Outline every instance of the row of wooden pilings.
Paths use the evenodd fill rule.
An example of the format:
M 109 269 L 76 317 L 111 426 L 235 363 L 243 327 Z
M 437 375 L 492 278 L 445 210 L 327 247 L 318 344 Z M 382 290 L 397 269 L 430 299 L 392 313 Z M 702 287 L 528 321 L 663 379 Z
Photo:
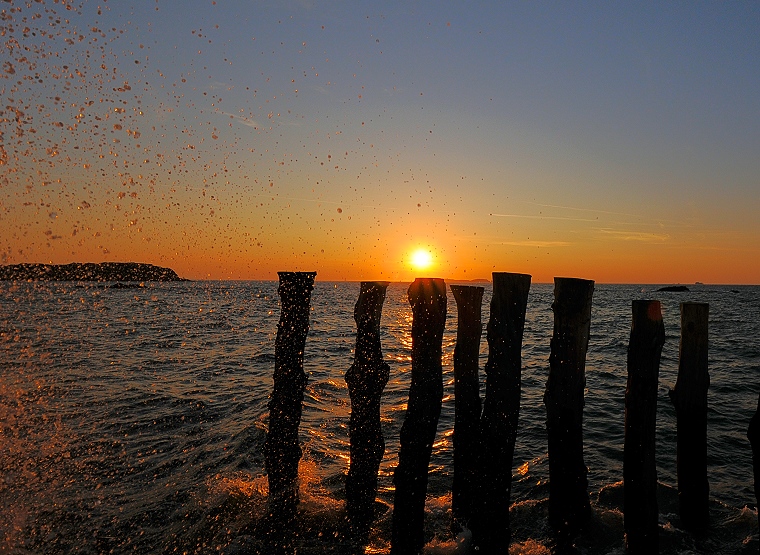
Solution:
M 458 310 L 457 340 L 454 353 L 455 405 L 452 511 L 456 524 L 469 528 L 479 553 L 508 553 L 510 538 L 509 514 L 513 460 L 521 395 L 521 349 L 531 275 L 495 272 L 487 333 L 486 394 L 480 406 L 478 364 L 482 328 L 481 311 L 483 287 L 450 285 Z M 549 520 L 559 543 L 569 540 L 588 522 L 591 513 L 583 451 L 582 422 L 585 382 L 585 361 L 589 338 L 594 281 L 571 278 L 555 278 L 549 375 L 544 396 L 547 415 L 549 466 Z M 394 476 L 395 493 L 392 522 L 391 554 L 419 554 L 424 546 L 423 525 L 429 463 L 442 403 L 442 342 L 447 306 L 445 283 L 441 278 L 416 279 L 407 292 L 413 315 L 411 384 L 405 418 L 401 429 L 399 459 Z M 628 551 L 648 554 L 658 550 L 658 511 L 656 495 L 655 436 L 657 393 L 660 358 L 665 336 L 660 301 L 640 300 L 632 302 L 632 323 L 627 362 L 628 379 L 625 397 L 624 493 L 624 526 Z M 269 512 L 273 523 L 292 521 L 298 502 L 298 465 L 301 455 L 298 434 L 306 379 L 303 358 L 315 272 L 279 272 L 281 311 L 275 347 L 274 389 L 269 403 L 269 426 L 265 447 L 265 464 L 269 482 Z M 389 377 L 389 367 L 382 358 L 379 325 L 388 282 L 362 282 L 354 313 L 357 329 L 355 360 L 345 375 L 351 400 L 350 433 L 350 465 L 345 485 L 347 517 L 356 536 L 365 539 L 374 516 L 378 469 L 385 450 L 380 421 L 380 397 Z M 676 410 L 678 494 L 683 527 L 702 530 L 708 523 L 707 442 L 706 438 L 708 374 L 707 361 L 708 304 L 682 302 L 678 378 L 670 397 Z M 760 448 L 760 420 L 755 415 L 749 433 L 754 450 Z

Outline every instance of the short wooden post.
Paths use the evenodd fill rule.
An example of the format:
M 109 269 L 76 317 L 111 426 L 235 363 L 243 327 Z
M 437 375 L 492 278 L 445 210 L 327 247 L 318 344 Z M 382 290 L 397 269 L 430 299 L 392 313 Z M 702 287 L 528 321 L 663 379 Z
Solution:
M 625 435 L 623 468 L 624 484 L 624 522 L 627 550 L 633 554 L 658 553 L 658 508 L 656 495 L 657 475 L 655 460 L 655 441 L 658 380 L 661 354 L 665 339 L 665 334 L 660 302 L 655 300 L 633 300 L 632 305 L 632 323 L 627 361 L 628 378 L 625 399 Z
M 707 396 L 709 385 L 708 360 L 708 325 L 709 307 L 708 303 L 684 302 L 681 306 L 681 334 L 678 375 L 675 388 L 670 391 L 670 397 L 676 410 L 677 426 L 677 467 L 680 514 L 685 528 L 694 531 L 705 531 L 709 521 L 709 485 L 707 477 Z
M 475 286 L 451 285 L 451 290 L 457 305 L 458 316 L 457 339 L 454 354 L 454 372 L 455 416 L 453 442 L 453 461 L 454 465 L 452 495 L 452 511 L 455 530 L 460 526 L 470 528 L 474 512 L 473 505 L 478 495 L 477 487 L 480 470 L 479 465 L 481 404 L 479 392 L 479 356 L 482 327 L 481 311 L 484 288 Z
M 391 554 L 404 555 L 421 553 L 424 545 L 424 510 L 428 476 L 428 467 L 441 408 L 443 392 L 442 373 L 442 340 L 445 323 L 447 298 L 444 280 L 435 278 L 417 278 L 409 288 L 408 295 L 413 314 L 412 333 L 412 375 L 406 414 L 400 433 L 399 462 L 394 475 L 395 492 L 392 525 Z
M 485 368 L 486 376 L 486 393 L 481 424 L 482 441 L 483 445 L 481 503 L 473 528 L 473 541 L 485 554 L 508 553 L 511 536 L 509 520 L 509 509 L 511 501 L 511 483 L 514 451 L 518 426 L 521 390 L 521 353 L 527 302 L 531 280 L 531 275 L 513 273 L 493 272 L 493 290 L 487 334 L 489 353 Z
M 310 298 L 316 272 L 278 272 L 280 282 L 278 290 L 281 300 L 281 313 L 275 345 L 274 389 L 269 404 L 269 427 L 264 447 L 265 455 L 265 467 L 268 475 L 269 491 L 269 509 L 271 517 L 278 521 L 288 521 L 294 518 L 299 499 L 298 490 L 298 465 L 302 453 L 298 436 L 306 378 L 303 368 L 303 357 L 305 342 L 309 327 L 309 316 Z
M 374 503 L 377 493 L 378 470 L 385 450 L 380 418 L 381 395 L 389 377 L 389 365 L 383 361 L 380 338 L 380 320 L 388 282 L 361 282 L 359 297 L 354 308 L 354 316 L 357 326 L 355 358 L 345 377 L 351 401 L 351 413 L 349 425 L 350 443 L 350 463 L 346 482 L 347 514 L 355 533 L 366 534 L 373 518 Z
M 747 434 L 749 440 L 751 445 L 753 456 L 753 466 L 754 488 L 755 495 L 757 502 L 757 506 L 760 507 L 760 396 L 758 402 L 758 407 L 755 413 L 751 418 Z M 758 511 L 758 524 L 760 527 L 760 511 Z
M 582 428 L 585 382 L 585 362 L 589 339 L 592 300 L 594 281 L 571 278 L 555 278 L 554 302 L 552 306 L 554 313 L 554 329 L 551 343 L 549 376 L 544 396 L 547 414 L 548 449 L 550 477 L 549 490 L 549 524 L 562 536 L 573 534 L 586 524 L 591 515 L 590 504 L 587 488 L 587 470 L 583 457 L 583 441 Z

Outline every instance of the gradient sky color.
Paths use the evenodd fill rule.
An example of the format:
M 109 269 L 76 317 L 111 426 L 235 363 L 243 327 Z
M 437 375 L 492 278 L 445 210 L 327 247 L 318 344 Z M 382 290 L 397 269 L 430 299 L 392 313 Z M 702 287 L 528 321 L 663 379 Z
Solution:
M 604 282 L 665 283 L 760 283 L 760 4 L 753 2 L 471 2 L 400 2 L 189 0 L 14 1 L 2 3 L 0 110 L 0 261 L 5 262 L 139 261 L 167 266 L 192 279 L 276 279 L 277 270 L 316 270 L 320 280 L 412 280 L 411 252 L 423 246 L 433 253 L 432 275 L 453 279 L 490 278 L 491 271 L 529 272 L 537 282 L 568 275 Z

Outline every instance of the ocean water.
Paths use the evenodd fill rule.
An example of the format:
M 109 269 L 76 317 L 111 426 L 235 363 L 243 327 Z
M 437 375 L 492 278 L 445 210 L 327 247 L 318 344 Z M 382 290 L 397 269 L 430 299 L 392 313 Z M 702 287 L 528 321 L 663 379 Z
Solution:
M 262 548 L 255 531 L 267 508 L 263 452 L 279 308 L 276 282 L 190 282 L 117 289 L 91 284 L 1 282 L 0 287 L 0 554 L 104 553 L 258 553 Z M 695 285 L 689 293 L 654 292 L 655 286 L 596 285 L 586 375 L 584 439 L 594 517 L 588 532 L 576 539 L 577 552 L 592 554 L 624 553 L 622 506 L 622 468 L 627 348 L 633 299 L 654 298 L 662 300 L 666 332 L 661 365 L 658 407 L 657 454 L 662 553 L 757 553 L 758 535 L 750 447 L 745 434 L 760 392 L 760 287 Z M 308 381 L 300 434 L 304 452 L 300 468 L 302 498 L 295 537 L 297 553 L 364 553 L 342 536 L 343 487 L 348 465 L 348 424 L 350 405 L 344 374 L 352 362 L 355 337 L 353 310 L 360 284 L 317 282 L 312 295 L 311 325 L 304 357 Z M 552 541 L 546 520 L 549 476 L 543 399 L 553 323 L 553 284 L 533 284 L 528 303 L 524 340 L 522 402 L 513 471 L 512 553 L 550 553 Z M 708 455 L 712 523 L 702 536 L 693 536 L 679 528 L 675 465 L 675 414 L 666 392 L 676 381 L 679 335 L 679 303 L 686 300 L 710 303 Z M 388 552 L 393 494 L 392 475 L 398 456 L 398 433 L 403 421 L 411 368 L 411 312 L 404 284 L 390 284 L 383 312 L 381 345 L 392 374 L 381 402 L 386 451 L 381 465 L 378 514 L 366 553 Z M 443 344 L 444 400 L 430 468 L 426 514 L 427 553 L 466 552 L 466 541 L 450 532 L 454 406 L 452 365 L 456 333 L 456 304 L 449 293 L 447 325 Z M 488 322 L 491 287 L 485 284 L 483 326 Z M 481 347 L 481 369 L 488 355 L 484 330 Z

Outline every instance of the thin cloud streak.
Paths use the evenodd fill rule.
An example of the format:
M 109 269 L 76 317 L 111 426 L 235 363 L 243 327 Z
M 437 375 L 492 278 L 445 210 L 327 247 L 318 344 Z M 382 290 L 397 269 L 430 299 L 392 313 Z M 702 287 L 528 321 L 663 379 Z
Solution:
M 564 247 L 571 246 L 573 243 L 565 241 L 550 241 L 528 240 L 523 241 L 507 241 L 490 243 L 496 245 L 504 245 L 511 246 L 530 247 L 545 248 Z
M 490 213 L 489 216 L 498 217 L 520 218 L 527 219 L 544 219 L 583 222 L 604 223 L 598 218 L 576 218 L 564 216 L 536 215 L 510 214 Z M 638 222 L 616 221 L 606 222 L 612 225 L 650 227 L 655 226 L 659 228 L 665 227 L 662 221 L 654 222 Z M 682 227 L 687 228 L 694 227 L 690 224 L 686 224 L 682 222 L 671 221 L 668 227 Z
M 609 211 L 596 209 L 576 207 L 539 203 L 528 201 L 524 201 L 528 204 L 535 206 L 560 209 L 595 213 L 613 215 L 620 215 L 628 217 L 639 218 L 644 219 L 645 217 L 640 214 L 636 214 L 614 211 Z M 675 220 L 658 220 L 658 225 L 662 222 L 667 222 L 672 224 L 676 224 L 684 226 L 687 225 L 682 222 Z
M 534 202 L 526 201 L 526 203 L 536 206 L 549 208 L 553 208 L 576 211 L 580 211 L 614 215 L 619 215 L 638 218 L 641 217 L 639 214 L 635 214 L 613 211 L 609 211 L 594 209 L 548 204 L 538 203 Z
M 670 239 L 670 235 L 624 230 L 614 230 L 603 228 L 596 228 L 595 231 L 614 239 L 626 241 L 637 241 L 655 243 L 661 243 Z
M 569 221 L 592 222 L 598 222 L 598 219 L 575 218 L 567 217 L 556 216 L 534 215 L 505 214 L 492 213 L 489 216 L 498 217 L 525 218 L 526 219 L 542 219 L 565 220 Z
M 256 129 L 260 126 L 255 120 L 243 117 L 232 113 L 226 112 L 219 110 L 217 113 L 227 116 L 234 119 L 243 125 Z

